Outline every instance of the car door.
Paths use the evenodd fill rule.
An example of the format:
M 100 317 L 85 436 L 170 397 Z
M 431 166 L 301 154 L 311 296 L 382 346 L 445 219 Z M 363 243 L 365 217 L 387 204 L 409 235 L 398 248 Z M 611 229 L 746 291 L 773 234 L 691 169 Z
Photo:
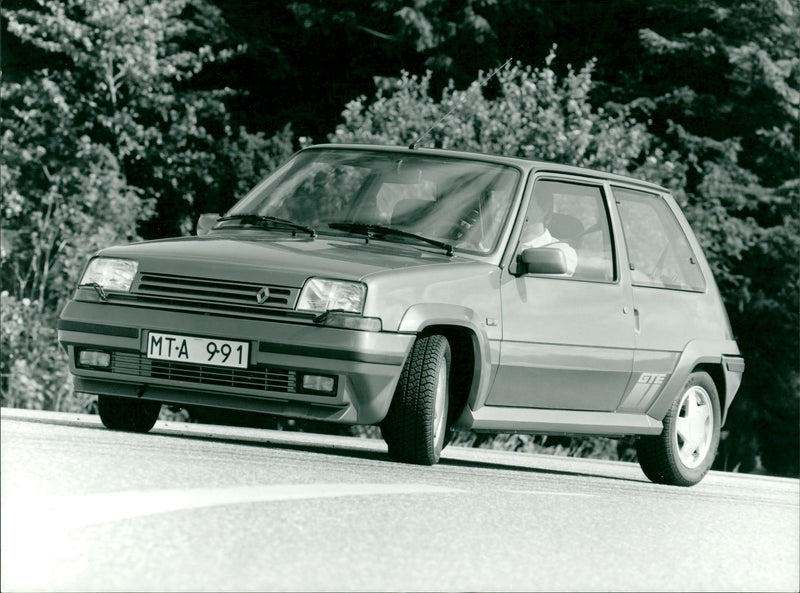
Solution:
M 602 182 L 543 176 L 535 180 L 525 220 L 509 271 L 503 275 L 501 288 L 503 333 L 498 373 L 485 405 L 577 410 L 612 411 L 617 407 L 631 376 L 634 344 L 634 325 L 631 289 L 621 282 L 618 264 L 620 257 L 610 221 L 616 215 L 607 202 L 607 193 Z M 542 248 L 564 250 L 568 274 L 517 274 L 517 261 L 529 234 L 526 229 L 549 208 L 546 225 L 553 241 Z

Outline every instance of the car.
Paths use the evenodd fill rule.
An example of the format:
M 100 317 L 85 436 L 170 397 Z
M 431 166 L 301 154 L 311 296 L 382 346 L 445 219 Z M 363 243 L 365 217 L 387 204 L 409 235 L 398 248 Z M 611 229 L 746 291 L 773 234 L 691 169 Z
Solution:
M 354 145 L 317 145 L 300 150 L 222 215 L 201 215 L 196 235 L 102 248 L 87 264 L 74 294 L 58 320 L 58 340 L 67 351 L 75 390 L 96 395 L 101 422 L 109 429 L 146 432 L 155 425 L 161 406 L 214 408 L 352 425 L 378 425 L 393 461 L 435 465 L 455 428 L 479 432 L 566 435 L 636 436 L 638 462 L 653 482 L 689 486 L 701 481 L 714 460 L 722 428 L 745 367 L 710 267 L 685 217 L 666 188 L 629 177 L 541 161 L 436 149 Z

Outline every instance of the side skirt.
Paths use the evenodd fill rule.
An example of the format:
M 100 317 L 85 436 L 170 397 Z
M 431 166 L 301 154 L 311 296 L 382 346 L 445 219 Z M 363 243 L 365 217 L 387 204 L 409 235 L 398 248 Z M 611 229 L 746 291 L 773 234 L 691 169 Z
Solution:
M 561 434 L 568 435 L 572 434 L 608 436 L 644 435 L 659 435 L 663 428 L 662 422 L 645 414 L 525 408 L 489 406 L 484 406 L 476 411 L 466 408 L 456 424 L 460 428 L 490 432 Z

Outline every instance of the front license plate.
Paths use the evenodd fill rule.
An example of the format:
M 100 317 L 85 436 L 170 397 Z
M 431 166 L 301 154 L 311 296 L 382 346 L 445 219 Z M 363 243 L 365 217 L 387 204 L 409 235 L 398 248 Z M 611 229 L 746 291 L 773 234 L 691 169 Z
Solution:
M 228 340 L 203 338 L 150 332 L 148 336 L 146 356 L 153 359 L 239 368 L 246 368 L 249 360 L 249 343 Z

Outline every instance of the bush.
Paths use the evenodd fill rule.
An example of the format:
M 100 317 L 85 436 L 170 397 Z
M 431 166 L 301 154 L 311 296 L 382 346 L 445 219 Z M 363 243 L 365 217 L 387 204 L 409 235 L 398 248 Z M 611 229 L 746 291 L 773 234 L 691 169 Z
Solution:
M 210 62 L 223 62 L 236 52 L 223 46 L 226 40 L 220 11 L 204 0 L 167 0 L 155 3 L 144 0 L 41 0 L 33 9 L 3 10 L 9 33 L 47 56 L 52 68 L 28 72 L 19 82 L 4 83 L 0 180 L 3 196 L 0 265 L 0 289 L 2 293 L 2 351 L 0 355 L 0 399 L 4 405 L 53 410 L 91 410 L 93 397 L 73 393 L 65 355 L 57 343 L 56 322 L 89 257 L 105 246 L 139 240 L 141 227 L 161 212 L 149 231 L 170 234 L 191 229 L 199 207 L 216 207 L 232 201 L 235 189 L 259 176 L 291 152 L 292 134 L 288 127 L 273 137 L 232 130 L 224 99 L 231 95 L 230 89 L 192 89 L 188 83 Z
M 32 302 L 29 298 L 18 299 L 4 291 L 0 297 L 0 343 L 2 350 L 0 361 L 0 372 L 2 376 L 0 395 L 3 406 L 33 409 L 46 409 L 72 411 L 77 407 L 72 394 L 72 379 L 67 367 L 65 352 L 57 345 L 55 328 L 43 322 L 40 303 Z
M 644 125 L 632 120 L 631 107 L 623 105 L 594 109 L 590 101 L 594 64 L 592 60 L 577 72 L 569 67 L 567 75 L 560 79 L 551 67 L 555 57 L 554 51 L 547 57 L 545 67 L 536 69 L 518 64 L 503 68 L 491 80 L 484 74 L 465 90 L 456 90 L 452 82 L 445 88 L 440 102 L 429 96 L 431 72 L 421 78 L 404 73 L 399 79 L 379 79 L 376 95 L 371 101 L 362 96 L 348 104 L 343 113 L 344 121 L 330 138 L 331 142 L 353 142 L 357 143 L 430 146 L 552 161 L 620 173 L 631 173 L 641 168 L 648 177 L 663 180 L 675 176 L 678 167 L 651 148 L 652 140 Z

